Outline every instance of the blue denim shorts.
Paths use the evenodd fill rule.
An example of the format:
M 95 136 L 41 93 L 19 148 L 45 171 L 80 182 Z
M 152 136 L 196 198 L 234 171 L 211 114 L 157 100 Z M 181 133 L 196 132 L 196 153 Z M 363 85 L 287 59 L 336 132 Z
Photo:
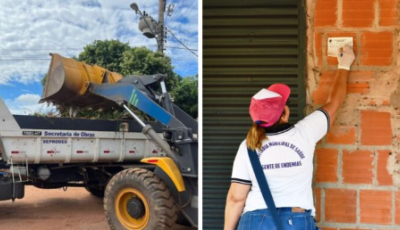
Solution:
M 268 209 L 260 209 L 262 210 L 249 211 L 242 214 L 237 230 L 277 230 L 273 217 Z M 278 215 L 283 226 L 284 230 L 315 230 L 315 225 L 314 218 L 311 214 L 311 210 L 308 210 L 303 213 L 292 212 L 291 208 L 278 208 Z

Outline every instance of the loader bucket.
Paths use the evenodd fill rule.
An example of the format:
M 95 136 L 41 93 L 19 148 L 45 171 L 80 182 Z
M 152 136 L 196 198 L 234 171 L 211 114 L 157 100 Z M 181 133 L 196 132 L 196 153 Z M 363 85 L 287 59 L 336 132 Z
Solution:
M 56 54 L 50 54 L 52 59 L 47 76 L 43 93 L 42 98 L 39 102 L 52 102 L 53 104 L 82 107 L 89 106 L 101 103 L 104 99 L 90 93 L 88 89 L 90 83 L 100 84 L 103 83 L 115 83 L 124 77 L 114 72 L 112 72 L 96 65 L 89 65 L 70 58 L 66 58 Z

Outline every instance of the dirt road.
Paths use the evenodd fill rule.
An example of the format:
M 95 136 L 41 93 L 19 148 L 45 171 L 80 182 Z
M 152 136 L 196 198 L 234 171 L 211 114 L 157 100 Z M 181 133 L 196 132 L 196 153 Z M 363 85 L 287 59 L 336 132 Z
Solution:
M 31 186 L 25 186 L 25 199 L 17 200 L 14 204 L 10 201 L 4 201 L 0 202 L 0 229 L 3 230 L 109 230 L 108 224 L 104 215 L 103 206 L 103 200 L 92 196 L 84 188 L 69 188 L 65 193 L 62 189 L 48 190 L 43 190 L 35 188 Z M 182 230 L 187 228 L 178 228 Z

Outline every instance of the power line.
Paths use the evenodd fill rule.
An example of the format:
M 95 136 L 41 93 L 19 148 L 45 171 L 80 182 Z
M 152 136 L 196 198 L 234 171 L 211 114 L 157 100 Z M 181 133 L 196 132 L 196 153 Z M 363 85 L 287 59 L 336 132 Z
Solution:
M 186 51 L 186 48 L 181 47 L 169 46 L 165 46 L 165 48 L 178 49 L 185 49 Z M 189 49 L 193 51 L 198 51 L 198 49 L 190 48 Z M 152 46 L 158 46 L 156 45 L 152 44 L 154 45 L 149 45 Z
M 178 47 L 170 46 L 165 46 L 166 48 L 177 49 L 188 49 L 186 48 Z M 198 51 L 198 49 L 188 48 L 193 51 Z
M 172 16 L 168 18 L 168 17 L 166 18 L 170 20 L 167 21 L 170 22 L 174 21 L 174 20 L 179 18 L 183 16 L 185 16 L 180 14 L 179 13 L 176 11 Z M 197 3 L 198 5 L 197 1 L 192 1 L 191 5 L 187 5 L 186 7 L 190 9 L 193 8 L 194 4 L 196 4 Z M 178 0 L 176 4 L 176 6 L 180 6 L 181 7 L 185 6 L 184 4 L 180 5 L 181 1 L 182 0 Z M 180 15 L 178 16 L 177 16 L 178 14 Z
M 0 61 L 43 61 L 45 60 L 48 61 L 52 59 L 38 59 L 40 58 L 36 59 L 22 58 L 6 58 L 4 59 L 0 58 Z
M 176 37 L 172 31 L 166 28 L 165 28 L 175 39 L 177 41 L 189 51 L 195 55 L 197 57 L 199 56 L 194 52 L 181 41 Z
M 166 25 L 168 21 L 169 24 L 169 22 L 174 20 L 171 20 L 176 16 L 178 12 L 176 10 L 172 15 L 172 16 L 167 17 L 165 21 L 166 21 L 165 23 Z M 175 5 L 175 7 L 178 6 L 180 6 L 181 0 L 177 0 L 175 4 L 173 1 L 170 3 Z
M 181 45 L 185 47 L 186 48 L 174 47 L 169 47 L 165 46 L 166 48 L 183 49 L 187 49 L 197 57 L 199 56 L 195 53 L 192 51 L 198 51 L 197 49 L 193 49 L 188 47 L 181 41 L 176 37 L 172 31 L 166 28 L 164 29 L 167 31 L 169 31 L 176 41 L 178 41 Z M 171 21 L 172 23 L 175 19 L 179 19 L 182 15 L 179 15 L 179 13 L 180 12 L 176 11 L 175 12 L 171 17 L 167 17 L 165 24 L 168 26 Z M 173 1 L 171 4 L 175 4 L 176 7 L 182 7 L 183 5 L 184 4 L 180 5 L 181 1 L 182 0 L 178 0 L 174 3 Z M 196 1 L 193 1 L 191 5 L 187 6 L 190 10 L 194 5 L 194 2 Z
M 1 57 L 0 55 L 0 59 L 1 61 L 12 60 L 52 60 L 47 58 L 41 57 L 9 57 L 5 56 Z M 165 46 L 165 48 L 176 49 L 180 49 L 184 50 L 188 49 L 194 51 L 198 51 L 198 49 L 190 48 L 188 46 L 188 48 L 172 46 Z M 153 45 L 151 46 L 155 46 L 157 45 Z
M 49 53 L 36 52 L 34 53 L 14 52 L 11 52 L 5 53 L 0 50 L 0 59 L 3 58 L 49 58 L 53 52 L 51 54 Z M 58 52 L 55 54 L 59 54 L 67 56 L 73 56 L 76 54 L 72 54 L 67 52 Z
M 30 49 L 23 48 L 19 49 L 0 49 L 0 51 L 34 51 L 43 50 L 47 51 L 60 50 L 81 50 L 84 48 L 53 48 L 55 49 L 49 48 L 34 48 Z
M 196 1 L 192 1 L 192 3 L 189 8 L 195 8 L 197 11 L 198 13 L 198 3 L 200 2 Z M 197 4 L 197 7 L 194 7 L 195 4 Z

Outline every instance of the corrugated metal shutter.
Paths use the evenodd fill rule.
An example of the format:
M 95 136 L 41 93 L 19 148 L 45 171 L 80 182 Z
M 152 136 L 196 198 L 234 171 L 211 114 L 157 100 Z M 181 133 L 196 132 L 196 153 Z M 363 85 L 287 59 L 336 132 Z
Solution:
M 230 182 L 231 167 L 239 145 L 244 138 L 251 124 L 248 108 L 251 96 L 264 87 L 277 82 L 287 83 L 292 88 L 291 104 L 291 123 L 302 118 L 305 105 L 305 15 L 302 1 L 294 0 L 204 0 L 203 19 L 203 40 L 204 46 L 203 69 L 203 172 L 203 229 L 222 229 L 223 225 L 225 201 Z

